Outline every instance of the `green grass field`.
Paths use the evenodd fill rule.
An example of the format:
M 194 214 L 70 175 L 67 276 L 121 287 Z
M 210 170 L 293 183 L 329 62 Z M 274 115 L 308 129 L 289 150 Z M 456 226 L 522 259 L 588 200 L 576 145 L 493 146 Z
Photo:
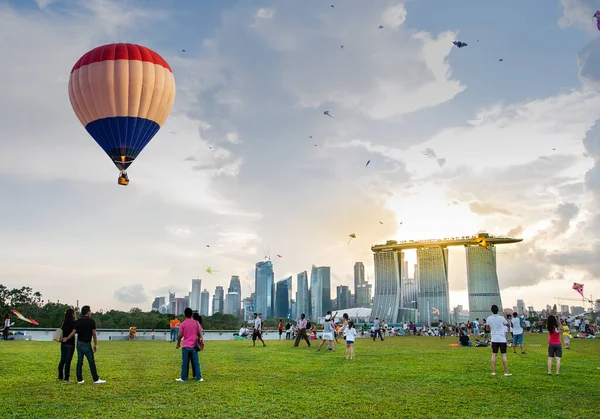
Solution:
M 221 417 L 225 418 L 306 417 L 352 418 L 357 417 L 511 417 L 520 418 L 543 417 L 598 417 L 600 413 L 600 355 L 600 341 L 573 339 L 571 351 L 564 351 L 561 376 L 546 376 L 546 336 L 525 335 L 525 344 L 541 344 L 540 348 L 526 345 L 527 355 L 513 354 L 509 347 L 509 367 L 513 377 L 503 377 L 500 359 L 497 377 L 490 376 L 490 349 L 448 347 L 456 338 L 414 337 L 391 337 L 382 342 L 359 338 L 355 346 L 356 358 L 345 360 L 343 346 L 339 345 L 334 352 L 323 350 L 317 354 L 315 344 L 309 349 L 305 343 L 295 349 L 289 341 L 268 342 L 266 348 L 239 341 L 215 342 L 207 341 L 206 350 L 200 354 L 204 382 L 176 383 L 175 378 L 179 377 L 181 353 L 167 342 L 100 342 L 96 360 L 100 377 L 107 380 L 106 384 L 94 385 L 84 363 L 84 385 L 59 382 L 56 373 L 59 356 L 59 344 L 52 342 L 0 342 L 0 381 L 3 397 L 0 407 L 0 417 L 100 417 L 104 418 L 153 417 Z M 71 379 L 75 381 L 75 353 Z

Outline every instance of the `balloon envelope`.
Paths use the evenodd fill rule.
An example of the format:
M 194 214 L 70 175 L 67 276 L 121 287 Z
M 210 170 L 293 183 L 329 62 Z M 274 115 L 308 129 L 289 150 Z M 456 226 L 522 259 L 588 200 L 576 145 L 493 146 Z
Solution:
M 175 82 L 171 68 L 165 60 L 155 52 L 143 46 L 132 44 L 108 44 L 96 48 L 83 55 L 74 66 L 71 72 L 68 89 L 70 100 L 75 113 L 84 127 L 120 170 L 126 170 L 155 135 L 167 118 L 175 100 Z

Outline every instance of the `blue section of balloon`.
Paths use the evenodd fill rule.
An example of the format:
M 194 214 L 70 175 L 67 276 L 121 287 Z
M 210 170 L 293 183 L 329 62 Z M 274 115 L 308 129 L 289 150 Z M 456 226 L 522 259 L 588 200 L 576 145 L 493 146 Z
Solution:
M 135 117 L 109 117 L 96 120 L 87 124 L 85 128 L 98 144 L 113 161 L 116 166 L 121 170 L 125 170 L 140 153 L 155 135 L 159 131 L 160 127 L 157 123 L 148 119 Z M 125 155 L 125 162 L 120 158 Z

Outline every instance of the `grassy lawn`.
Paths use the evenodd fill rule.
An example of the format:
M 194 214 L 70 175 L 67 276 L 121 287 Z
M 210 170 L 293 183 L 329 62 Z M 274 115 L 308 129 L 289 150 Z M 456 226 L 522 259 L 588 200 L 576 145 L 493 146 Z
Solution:
M 573 339 L 571 351 L 564 350 L 561 376 L 546 376 L 547 336 L 525 335 L 527 355 L 514 355 L 509 347 L 509 367 L 512 377 L 503 377 L 500 359 L 497 377 L 490 376 L 490 349 L 447 347 L 456 339 L 448 338 L 444 341 L 434 337 L 395 337 L 375 342 L 369 339 L 357 339 L 355 360 L 345 360 L 343 345 L 337 346 L 335 352 L 324 350 L 317 354 L 315 346 L 294 348 L 289 341 L 267 342 L 267 347 L 252 347 L 250 342 L 207 342 L 206 351 L 200 354 L 204 382 L 176 383 L 175 378 L 179 376 L 181 353 L 167 342 L 100 342 L 96 360 L 100 377 L 108 381 L 104 385 L 93 385 L 88 368 L 84 363 L 84 385 L 58 382 L 56 369 L 59 358 L 59 344 L 52 342 L 0 342 L 0 383 L 4 397 L 0 407 L 0 417 L 100 417 L 104 418 L 151 417 L 245 417 L 312 417 L 346 418 L 361 417 L 511 417 L 520 418 L 543 417 L 600 417 L 600 341 Z M 71 379 L 75 381 L 75 353 Z

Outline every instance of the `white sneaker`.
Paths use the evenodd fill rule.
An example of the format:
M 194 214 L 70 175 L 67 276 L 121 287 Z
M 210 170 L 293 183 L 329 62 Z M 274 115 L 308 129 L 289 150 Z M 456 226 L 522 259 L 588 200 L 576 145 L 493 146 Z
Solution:
M 203 382 L 204 380 L 202 377 L 200 380 L 196 380 L 199 382 Z
M 106 383 L 106 381 L 101 379 L 98 379 L 98 380 L 93 383 L 96 384 L 101 384 Z
M 181 382 L 185 382 L 185 380 L 180 379 L 182 378 L 178 378 L 174 381 Z
M 78 384 L 82 384 L 86 381 L 83 380 L 82 381 L 78 381 Z

